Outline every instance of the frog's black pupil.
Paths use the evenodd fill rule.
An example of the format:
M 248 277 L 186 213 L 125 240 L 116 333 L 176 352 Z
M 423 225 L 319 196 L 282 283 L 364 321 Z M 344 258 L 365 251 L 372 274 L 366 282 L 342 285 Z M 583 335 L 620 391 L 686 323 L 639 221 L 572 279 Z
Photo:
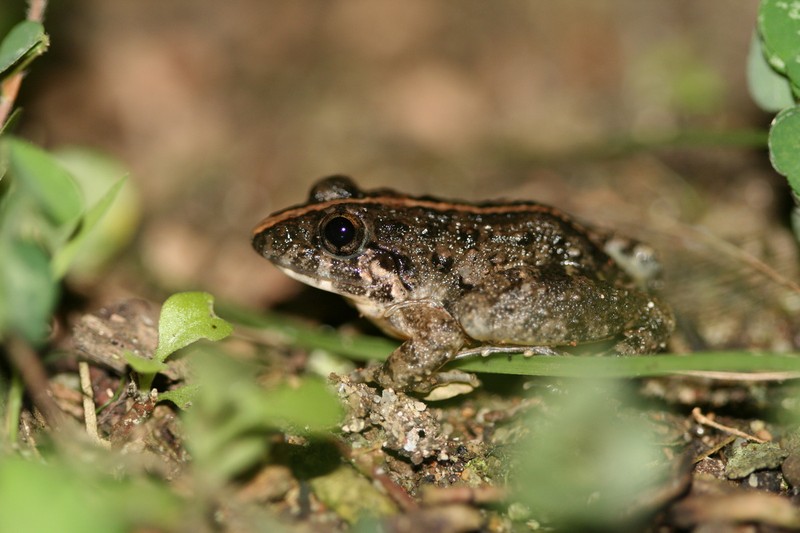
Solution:
M 324 229 L 325 237 L 329 243 L 336 247 L 343 247 L 351 243 L 356 236 L 357 231 L 353 223 L 348 218 L 339 216 L 327 222 Z

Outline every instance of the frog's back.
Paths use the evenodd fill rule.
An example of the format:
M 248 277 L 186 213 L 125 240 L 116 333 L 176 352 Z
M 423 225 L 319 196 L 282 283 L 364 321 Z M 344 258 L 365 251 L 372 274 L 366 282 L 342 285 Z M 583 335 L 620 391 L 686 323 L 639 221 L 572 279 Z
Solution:
M 626 275 L 617 268 L 602 246 L 603 235 L 589 230 L 560 211 L 545 205 L 531 202 L 476 204 L 436 201 L 413 198 L 412 202 L 423 202 L 418 205 L 410 204 L 402 209 L 387 206 L 386 201 L 366 210 L 377 215 L 373 225 L 377 242 L 428 263 L 437 271 L 459 270 L 458 266 L 473 265 L 480 268 L 487 274 L 492 271 L 525 266 L 537 269 L 559 269 L 570 275 L 579 272 L 589 277 L 614 281 Z

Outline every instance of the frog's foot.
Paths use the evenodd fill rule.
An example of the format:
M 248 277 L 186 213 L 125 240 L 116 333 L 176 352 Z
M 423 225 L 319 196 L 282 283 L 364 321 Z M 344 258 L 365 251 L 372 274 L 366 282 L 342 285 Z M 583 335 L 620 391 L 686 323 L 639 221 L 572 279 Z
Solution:
M 468 394 L 481 385 L 477 377 L 473 374 L 457 370 L 451 370 L 434 373 L 424 384 L 426 390 L 420 390 L 414 387 L 413 392 L 423 394 L 423 399 L 431 401 L 443 400 L 464 394 Z
M 423 399 L 432 401 L 448 399 L 460 395 L 469 393 L 481 384 L 477 377 L 473 374 L 457 370 L 451 370 L 440 372 L 435 372 L 426 376 L 417 376 L 410 382 L 394 378 L 386 367 L 371 366 L 354 372 L 357 380 L 376 383 L 384 388 L 389 388 L 421 396 Z

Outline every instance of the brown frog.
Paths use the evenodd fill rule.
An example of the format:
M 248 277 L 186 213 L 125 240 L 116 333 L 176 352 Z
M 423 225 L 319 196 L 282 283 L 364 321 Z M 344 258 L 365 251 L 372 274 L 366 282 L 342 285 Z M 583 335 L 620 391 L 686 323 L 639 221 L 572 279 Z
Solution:
M 640 354 L 662 350 L 675 322 L 668 307 L 645 289 L 658 265 L 646 246 L 590 229 L 553 207 L 531 202 L 487 203 L 477 204 L 403 195 L 387 189 L 363 191 L 348 177 L 334 175 L 315 184 L 306 203 L 270 214 L 254 231 L 253 248 L 292 277 L 310 285 L 345 296 L 366 316 L 388 333 L 405 340 L 388 359 L 374 378 L 385 387 L 427 392 L 442 381 L 436 371 L 462 351 L 479 346 L 520 346 L 522 351 L 547 354 L 562 353 L 556 348 L 613 338 L 616 354 Z

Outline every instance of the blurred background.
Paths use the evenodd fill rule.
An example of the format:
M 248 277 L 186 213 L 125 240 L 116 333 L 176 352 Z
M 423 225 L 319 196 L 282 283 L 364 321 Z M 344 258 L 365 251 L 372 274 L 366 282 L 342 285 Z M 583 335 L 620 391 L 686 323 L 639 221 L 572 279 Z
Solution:
M 98 304 L 123 296 L 160 297 L 178 289 L 206 289 L 220 298 L 260 308 L 285 299 L 299 288 L 250 250 L 250 229 L 271 211 L 304 201 L 314 180 L 333 173 L 351 174 L 363 187 L 386 186 L 409 192 L 468 199 L 532 199 L 555 204 L 582 219 L 651 241 L 666 258 L 668 281 L 664 291 L 677 307 L 697 308 L 698 292 L 684 279 L 702 280 L 704 290 L 728 296 L 738 282 L 720 274 L 719 262 L 734 270 L 736 279 L 753 277 L 747 262 L 720 251 L 731 243 L 788 276 L 796 275 L 795 244 L 786 230 L 789 192 L 769 166 L 764 149 L 737 145 L 743 131 L 766 128 L 771 117 L 758 111 L 746 92 L 745 64 L 758 1 L 680 0 L 661 2 L 577 0 L 543 1 L 318 0 L 138 1 L 75 0 L 50 4 L 45 26 L 51 37 L 51 50 L 35 64 L 20 93 L 25 112 L 18 133 L 50 149 L 76 144 L 116 157 L 127 169 L 142 212 L 133 243 L 97 281 L 76 288 Z M 3 30 L 24 17 L 24 1 L 5 0 L 0 8 Z M 717 302 L 717 327 L 735 302 Z M 752 286 L 771 290 L 761 277 L 739 291 L 752 294 Z M 793 333 L 782 338 L 783 346 L 800 343 Z

